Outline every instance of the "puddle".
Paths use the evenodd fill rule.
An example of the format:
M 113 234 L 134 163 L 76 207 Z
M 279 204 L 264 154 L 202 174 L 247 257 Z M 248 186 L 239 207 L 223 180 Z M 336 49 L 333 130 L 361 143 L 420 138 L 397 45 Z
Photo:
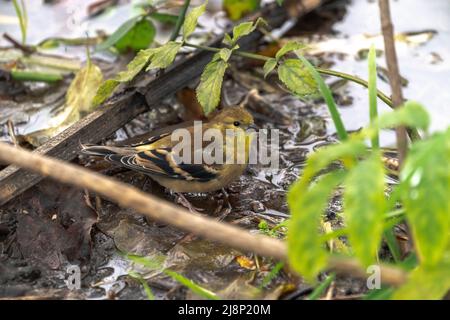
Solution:
M 400 72 L 410 83 L 402 89 L 405 97 L 423 103 L 430 113 L 432 120 L 431 131 L 444 130 L 450 123 L 450 110 L 448 106 L 450 99 L 450 47 L 450 2 L 446 0 L 423 1 L 419 0 L 399 0 L 392 2 L 392 14 L 395 31 L 398 36 L 396 41 Z M 347 13 L 342 21 L 335 24 L 332 29 L 338 33 L 332 36 L 325 36 L 323 40 L 313 41 L 316 52 L 321 52 L 329 55 L 339 53 L 339 59 L 334 58 L 332 69 L 356 75 L 364 79 L 368 78 L 367 60 L 358 59 L 357 54 L 361 49 L 368 49 L 373 42 L 379 50 L 383 48 L 378 12 L 378 5 L 376 1 L 352 1 L 347 7 Z M 368 103 L 367 90 L 355 84 L 348 84 L 346 88 L 347 94 L 353 97 L 353 103 L 349 106 L 341 107 L 340 111 L 347 129 L 355 131 L 368 123 Z M 384 133 L 381 138 L 384 146 L 391 146 L 396 136 L 392 133 Z M 378 88 L 385 93 L 390 93 L 389 85 L 378 78 Z M 383 102 L 379 101 L 380 113 L 391 110 Z M 384 54 L 376 60 L 379 66 L 386 67 Z M 330 133 L 334 132 L 333 126 L 329 124 L 328 129 Z

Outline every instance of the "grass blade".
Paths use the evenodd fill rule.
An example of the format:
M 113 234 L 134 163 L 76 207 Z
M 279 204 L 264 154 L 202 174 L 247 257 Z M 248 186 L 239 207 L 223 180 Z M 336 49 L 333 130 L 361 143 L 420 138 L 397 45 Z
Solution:
M 313 292 L 309 295 L 307 299 L 310 300 L 316 300 L 322 296 L 324 292 L 330 285 L 334 280 L 336 276 L 333 272 L 332 274 L 327 277 L 324 281 L 315 288 Z
M 183 285 L 187 287 L 195 293 L 200 296 L 210 300 L 218 300 L 221 298 L 214 293 L 200 286 L 191 280 L 174 271 L 166 269 L 164 273 L 171 277 L 178 282 Z
M 24 1 L 22 0 L 21 0 L 20 5 L 18 1 L 19 0 L 13 0 L 14 9 L 15 9 L 17 17 L 18 17 L 21 31 L 22 40 L 22 44 L 25 45 L 26 43 L 27 31 L 28 19 L 27 12 Z
M 130 271 L 129 276 L 136 280 L 142 285 L 147 296 L 148 300 L 155 300 L 155 297 L 151 289 L 148 284 L 143 277 L 139 274 L 135 272 L 131 272 Z
M 378 116 L 377 99 L 377 76 L 376 55 L 376 51 L 374 46 L 372 45 L 370 49 L 368 57 L 369 73 L 368 85 L 369 99 L 369 108 L 370 120 L 372 124 L 376 120 Z M 371 140 L 371 144 L 373 149 L 379 149 L 379 129 L 374 135 Z
M 346 140 L 348 137 L 348 135 L 334 100 L 330 89 L 323 80 L 319 73 L 315 68 L 307 59 L 302 56 L 298 56 L 299 58 L 312 74 L 318 85 L 321 93 L 327 105 L 337 132 L 337 134 L 340 140 Z
M 262 289 L 266 287 L 278 274 L 284 266 L 284 262 L 278 262 L 270 272 L 266 275 L 262 281 L 260 287 L 259 285 L 259 289 Z

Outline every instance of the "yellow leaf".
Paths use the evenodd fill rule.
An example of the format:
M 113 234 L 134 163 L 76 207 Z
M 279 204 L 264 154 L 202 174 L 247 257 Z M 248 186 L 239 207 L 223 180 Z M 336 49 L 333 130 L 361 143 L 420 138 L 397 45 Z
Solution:
M 79 70 L 69 88 L 66 95 L 66 106 L 71 109 L 70 114 L 67 119 L 69 121 L 75 121 L 81 118 L 81 113 L 86 113 L 92 111 L 92 102 L 98 88 L 103 80 L 103 76 L 99 67 L 90 62 L 88 62 L 86 66 Z
M 253 270 L 255 269 L 255 264 L 253 260 L 245 256 L 238 256 L 237 255 L 236 260 L 241 267 L 246 269 Z

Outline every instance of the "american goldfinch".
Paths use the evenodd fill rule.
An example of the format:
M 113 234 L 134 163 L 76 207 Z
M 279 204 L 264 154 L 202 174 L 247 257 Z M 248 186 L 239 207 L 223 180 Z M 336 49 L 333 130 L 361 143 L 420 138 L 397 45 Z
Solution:
M 180 141 L 173 141 L 171 136 L 174 131 L 167 132 L 153 136 L 141 143 L 129 146 L 119 147 L 108 146 L 82 145 L 82 153 L 93 156 L 100 156 L 108 161 L 146 174 L 161 185 L 177 193 L 186 192 L 208 192 L 222 189 L 242 174 L 248 164 L 250 145 L 252 134 L 247 132 L 247 128 L 253 128 L 254 123 L 252 115 L 240 106 L 227 107 L 220 111 L 207 122 L 200 125 L 203 133 L 208 129 L 217 129 L 223 136 L 223 146 L 217 152 L 222 152 L 225 158 L 227 151 L 227 143 L 231 138 L 236 141 L 244 139 L 245 148 L 233 147 L 235 161 L 239 156 L 244 161 L 230 163 L 226 162 L 206 164 L 203 160 L 200 164 L 193 161 L 187 163 L 176 161 L 175 146 Z M 194 141 L 195 137 L 194 126 L 185 127 L 190 136 L 192 143 L 190 159 L 194 159 L 194 155 L 199 146 Z M 203 140 L 200 144 L 202 149 L 212 142 Z M 229 132 L 234 133 L 234 137 L 230 137 Z M 244 155 L 238 153 L 244 151 Z

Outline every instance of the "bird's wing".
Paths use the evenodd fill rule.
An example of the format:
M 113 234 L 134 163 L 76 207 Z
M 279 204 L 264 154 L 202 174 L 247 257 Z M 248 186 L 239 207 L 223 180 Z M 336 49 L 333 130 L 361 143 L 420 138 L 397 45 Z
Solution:
M 218 177 L 219 172 L 216 167 L 204 164 L 194 164 L 176 163 L 170 148 L 160 148 L 150 150 L 142 151 L 132 155 L 126 155 L 112 154 L 105 157 L 109 161 L 120 164 L 128 168 L 148 174 L 164 177 L 183 180 L 206 182 Z
M 138 147 L 142 146 L 149 145 L 158 141 L 170 135 L 172 133 L 168 132 L 164 132 L 166 133 L 163 133 L 155 135 L 148 137 L 144 140 L 137 143 L 131 144 L 131 147 Z

